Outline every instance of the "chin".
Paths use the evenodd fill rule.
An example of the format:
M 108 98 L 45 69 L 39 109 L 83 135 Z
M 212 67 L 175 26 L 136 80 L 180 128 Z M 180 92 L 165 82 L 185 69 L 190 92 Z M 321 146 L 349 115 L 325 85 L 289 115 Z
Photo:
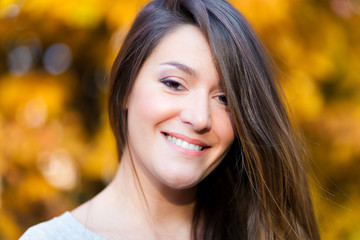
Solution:
M 173 173 L 175 172 L 168 171 L 166 175 L 162 177 L 162 178 L 161 182 L 167 186 L 173 189 L 178 189 L 178 190 L 191 188 L 195 186 L 201 181 L 201 177 L 197 174 L 189 174 L 189 172 L 181 172 L 183 173 L 177 172 Z

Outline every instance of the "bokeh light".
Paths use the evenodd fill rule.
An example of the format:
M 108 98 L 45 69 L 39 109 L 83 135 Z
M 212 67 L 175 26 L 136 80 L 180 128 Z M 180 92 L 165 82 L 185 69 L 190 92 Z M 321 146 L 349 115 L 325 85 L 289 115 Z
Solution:
M 38 127 L 42 125 L 46 122 L 47 116 L 47 108 L 46 104 L 42 98 L 35 98 L 26 103 L 25 108 L 23 114 L 24 119 L 26 123 L 29 127 Z
M 66 149 L 57 149 L 52 153 L 46 152 L 41 153 L 38 160 L 38 167 L 45 178 L 51 185 L 59 189 L 64 190 L 69 190 L 73 189 L 76 185 L 78 180 L 78 170 L 73 159 L 70 154 Z
M 70 48 L 65 44 L 60 43 L 56 43 L 56 44 L 51 45 L 46 51 L 43 58 L 43 63 L 46 70 L 50 73 L 55 75 L 60 74 L 67 70 L 71 64 L 72 60 L 72 54 Z
M 356 0 L 347 0 L 348 5 L 351 11 L 352 11 L 356 14 L 360 14 L 360 1 Z
M 0 18 L 12 18 L 17 16 L 20 10 L 20 9 L 19 5 L 15 4 L 10 4 L 8 5 L 2 9 L 1 8 L 0 14 Z
M 24 46 L 19 46 L 14 49 L 8 53 L 8 62 L 7 60 L 9 71 L 13 74 L 18 76 L 25 75 L 31 69 L 34 60 L 30 47 Z

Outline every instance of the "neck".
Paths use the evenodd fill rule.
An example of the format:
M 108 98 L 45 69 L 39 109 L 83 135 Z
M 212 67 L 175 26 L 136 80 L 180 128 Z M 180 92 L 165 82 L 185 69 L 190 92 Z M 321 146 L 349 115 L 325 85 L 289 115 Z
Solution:
M 112 184 L 113 191 L 118 192 L 118 194 L 126 194 L 131 200 L 131 205 L 138 209 L 142 209 L 144 213 L 147 213 L 152 220 L 161 219 L 165 222 L 172 218 L 177 219 L 187 220 L 191 221 L 196 195 L 196 187 L 185 189 L 174 189 L 161 183 L 145 172 L 141 171 L 141 169 L 137 164 L 135 160 L 132 160 L 127 151 L 125 151 L 123 157 L 122 157 L 120 166 Z
M 156 181 L 140 170 L 135 161 L 133 166 L 131 157 L 125 151 L 115 178 L 107 188 L 96 198 L 93 201 L 95 206 L 102 206 L 103 214 L 108 214 L 102 219 L 113 219 L 118 225 L 117 229 L 123 229 L 119 225 L 126 227 L 128 229 L 147 229 L 147 235 L 151 232 L 155 239 L 163 239 L 183 239 L 190 238 L 190 233 L 196 194 L 196 187 L 188 189 L 173 189 Z M 113 216 L 116 216 L 116 221 Z

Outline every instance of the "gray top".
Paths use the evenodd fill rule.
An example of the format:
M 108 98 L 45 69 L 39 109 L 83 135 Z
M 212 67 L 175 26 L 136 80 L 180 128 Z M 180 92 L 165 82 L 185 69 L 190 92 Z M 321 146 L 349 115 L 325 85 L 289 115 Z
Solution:
M 58 217 L 56 217 L 46 222 L 41 223 L 30 228 L 29 228 L 19 240 L 49 240 L 47 239 L 56 240 L 82 240 L 86 239 L 93 240 L 106 240 L 88 229 L 74 218 L 74 216 L 70 212 L 66 212 Z

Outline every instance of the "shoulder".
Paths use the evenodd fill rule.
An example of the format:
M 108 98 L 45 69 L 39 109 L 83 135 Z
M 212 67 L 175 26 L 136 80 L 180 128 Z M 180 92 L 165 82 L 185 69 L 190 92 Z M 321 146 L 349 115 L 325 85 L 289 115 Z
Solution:
M 21 236 L 19 240 L 43 240 L 47 239 L 60 240 L 69 239 L 74 240 L 83 239 L 102 240 L 106 240 L 95 234 L 82 225 L 72 216 L 70 212 L 66 212 L 58 217 L 56 217 L 46 222 L 41 223 L 34 226 L 30 228 Z

